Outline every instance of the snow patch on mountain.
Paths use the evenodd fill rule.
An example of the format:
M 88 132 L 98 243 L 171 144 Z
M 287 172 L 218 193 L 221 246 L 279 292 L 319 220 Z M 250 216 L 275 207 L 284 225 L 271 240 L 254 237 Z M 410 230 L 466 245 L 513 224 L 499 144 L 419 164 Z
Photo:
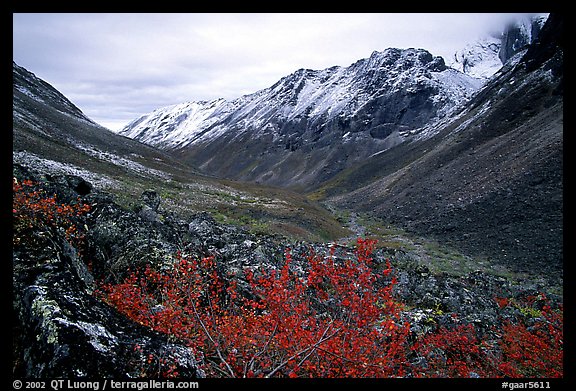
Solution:
M 462 73 L 450 68 L 441 72 L 433 73 L 433 79 L 446 91 L 446 95 L 450 97 L 454 103 L 453 105 L 446 105 L 441 109 L 439 111 L 439 118 L 449 114 L 456 110 L 472 96 L 477 91 L 481 88 L 484 83 L 483 81 L 475 78 L 462 77 Z M 433 99 L 447 99 L 440 95 L 436 95 Z
M 125 127 L 129 131 L 124 131 L 120 134 L 132 138 L 137 139 L 145 143 L 153 145 L 163 145 L 167 147 L 175 147 L 179 146 L 181 140 L 188 138 L 193 138 L 199 132 L 206 127 L 217 121 L 218 117 L 215 113 L 220 106 L 226 102 L 222 99 L 211 101 L 187 102 L 166 107 L 160 108 L 147 115 L 141 117 L 133 121 Z M 144 132 L 143 129 L 157 129 L 162 131 L 152 132 Z
M 27 88 L 23 86 L 15 86 L 14 88 L 33 99 L 38 101 L 42 103 L 45 103 L 45 101 L 37 95 L 33 93 Z
M 460 50 L 454 53 L 453 57 L 448 61 L 448 65 L 462 72 L 481 79 L 488 79 L 502 67 L 502 63 L 499 57 L 499 53 L 501 45 L 501 38 L 491 36 L 482 38 L 475 42 L 470 43 Z
M 69 142 L 90 156 L 106 162 L 108 162 L 127 169 L 133 172 L 144 176 L 145 177 L 152 175 L 166 180 L 170 180 L 171 176 L 165 172 L 147 167 L 133 160 L 125 158 L 113 153 L 103 151 L 91 145 L 77 142 L 70 138 Z M 142 157 L 136 154 L 129 154 L 135 158 Z
M 60 162 L 42 157 L 27 151 L 14 151 L 12 155 L 14 164 L 19 164 L 34 167 L 38 170 L 54 175 L 61 175 L 63 174 L 79 176 L 84 178 L 96 187 L 103 190 L 121 187 L 118 181 L 102 174 L 98 174 L 71 164 Z

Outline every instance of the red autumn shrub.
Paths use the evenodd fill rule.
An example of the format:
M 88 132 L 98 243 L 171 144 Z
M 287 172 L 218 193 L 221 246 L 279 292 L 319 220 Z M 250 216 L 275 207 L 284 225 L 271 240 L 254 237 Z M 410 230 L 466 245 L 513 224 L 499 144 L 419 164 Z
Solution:
M 30 239 L 27 234 L 34 229 L 38 229 L 59 228 L 63 229 L 68 240 L 77 244 L 82 240 L 83 235 L 78 228 L 75 219 L 91 210 L 89 205 L 78 202 L 74 204 L 61 204 L 57 202 L 55 195 L 49 197 L 44 190 L 38 187 L 38 185 L 29 180 L 19 181 L 13 177 L 13 244 L 19 244 L 22 239 Z
M 122 284 L 102 286 L 101 294 L 104 299 L 138 322 L 186 341 L 204 360 L 206 373 L 211 376 L 246 377 L 254 376 L 325 377 L 400 376 L 406 372 L 405 345 L 409 327 L 398 323 L 398 305 L 391 297 L 392 284 L 377 288 L 377 277 L 370 266 L 374 242 L 359 240 L 355 259 L 337 263 L 331 256 L 325 257 L 312 254 L 308 257 L 309 269 L 304 277 L 291 269 L 292 259 L 290 252 L 286 253 L 285 263 L 281 270 L 266 272 L 258 277 L 248 271 L 246 277 L 256 298 L 251 299 L 240 295 L 235 283 L 228 283 L 218 274 L 213 257 L 198 261 L 178 256 L 172 269 L 160 272 L 147 267 L 142 276 L 135 271 Z
M 214 257 L 196 260 L 178 255 L 172 268 L 160 271 L 147 267 L 142 273 L 134 272 L 121 283 L 104 285 L 99 293 L 102 298 L 137 322 L 185 341 L 203 362 L 207 375 L 218 377 L 399 377 L 403 376 L 426 377 L 520 377 L 525 376 L 562 377 L 562 311 L 541 310 L 545 317 L 529 327 L 519 318 L 516 323 L 508 322 L 493 335 L 500 335 L 498 340 L 482 341 L 471 324 L 449 328 L 443 327 L 415 339 L 409 336 L 409 325 L 399 323 L 400 305 L 390 294 L 396 279 L 380 286 L 372 264 L 371 253 L 375 242 L 359 240 L 355 258 L 337 262 L 332 256 L 323 256 L 312 253 L 307 258 L 307 271 L 296 273 L 290 251 L 286 251 L 285 262 L 280 270 L 265 271 L 258 277 L 248 270 L 245 277 L 253 296 L 241 295 L 235 279 L 225 278 L 218 273 Z M 508 305 L 512 300 L 498 300 L 501 306 Z M 391 274 L 388 262 L 383 275 Z
M 450 378 L 461 377 L 490 377 L 491 371 L 487 357 L 482 349 L 482 342 L 477 337 L 473 325 L 460 325 L 450 329 L 443 327 L 422 337 L 411 347 L 418 356 L 423 358 L 425 364 L 418 367 L 415 372 L 415 377 L 446 377 Z
M 522 302 L 507 298 L 495 298 L 500 311 L 512 306 L 520 315 L 506 320 L 493 330 L 497 340 L 481 341 L 472 325 L 441 328 L 415 339 L 409 337 L 410 325 L 399 322 L 401 305 L 392 296 L 395 278 L 383 286 L 372 264 L 371 256 L 375 242 L 359 239 L 354 259 L 336 261 L 332 255 L 309 254 L 303 272 L 294 267 L 291 253 L 287 250 L 283 267 L 279 270 L 264 271 L 258 276 L 248 270 L 244 277 L 251 294 L 238 288 L 236 278 L 220 275 L 213 257 L 197 260 L 178 254 L 171 268 L 157 270 L 150 268 L 132 272 L 122 283 L 103 285 L 97 294 L 136 322 L 184 341 L 195 351 L 209 376 L 243 377 L 261 376 L 316 377 L 377 377 L 404 376 L 427 377 L 563 377 L 563 306 L 552 309 L 544 295 L 533 296 Z M 13 245 L 32 244 L 31 233 L 35 230 L 62 230 L 73 246 L 81 243 L 83 235 L 77 227 L 77 219 L 91 207 L 80 203 L 62 204 L 32 182 L 13 179 Z M 174 365 L 162 357 L 147 357 L 144 361 L 147 367 L 134 372 L 143 375 L 178 376 Z M 392 270 L 388 261 L 383 275 L 388 276 Z M 133 365 L 142 365 L 142 360 L 135 360 Z M 141 352 L 136 345 L 133 352 Z
M 486 334 L 490 341 L 480 339 L 472 325 L 461 325 L 451 328 L 440 327 L 435 331 L 421 337 L 410 347 L 415 355 L 423 359 L 418 366 L 414 366 L 414 375 L 418 377 L 490 377 L 494 378 L 509 377 L 523 378 L 528 377 L 541 377 L 554 378 L 563 377 L 563 313 L 561 304 L 557 310 L 552 310 L 544 295 L 541 295 L 542 309 L 536 309 L 532 300 L 518 302 L 507 298 L 495 298 L 500 309 L 510 306 L 521 309 L 521 315 L 503 321 L 501 326 L 494 325 L 493 334 Z
M 549 377 L 554 378 L 563 377 L 563 310 L 562 305 L 554 311 L 547 303 L 546 298 L 542 295 L 539 300 L 545 303 L 540 310 L 534 308 L 534 301 L 529 298 L 527 302 L 523 303 L 525 316 L 515 322 L 507 321 L 503 323 L 503 334 L 500 344 L 502 352 L 502 358 L 498 368 L 504 376 L 513 377 Z

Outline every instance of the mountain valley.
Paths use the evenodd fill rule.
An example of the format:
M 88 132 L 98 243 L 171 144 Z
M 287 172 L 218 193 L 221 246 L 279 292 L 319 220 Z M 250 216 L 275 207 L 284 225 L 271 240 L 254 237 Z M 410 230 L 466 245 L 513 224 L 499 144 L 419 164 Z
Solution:
M 543 30 L 545 18 L 535 18 L 509 26 L 500 38 L 492 38 L 492 49 L 483 41 L 455 54 L 456 64 L 468 63 L 467 74 L 446 66 L 443 59 L 421 49 L 387 49 L 346 67 L 334 67 L 318 71 L 301 69 L 285 77 L 269 88 L 231 101 L 191 102 L 159 109 L 133 121 L 118 133 L 159 148 L 204 172 L 232 179 L 292 189 L 336 209 L 365 213 L 418 236 L 429 237 L 468 253 L 525 273 L 536 264 L 558 276 L 562 274 L 562 167 L 563 117 L 561 55 L 549 53 L 546 58 L 535 58 L 534 48 L 527 53 L 527 45 L 538 37 L 559 49 L 558 33 Z M 474 78 L 473 64 L 485 74 Z M 496 71 L 495 63 L 500 61 L 502 66 Z
M 13 344 L 13 374 L 19 378 L 118 378 L 163 377 L 174 372 L 186 378 L 205 377 L 218 356 L 201 355 L 191 343 L 131 318 L 102 298 L 105 287 L 130 281 L 132 271 L 148 273 L 150 267 L 165 271 L 186 257 L 215 260 L 218 273 L 245 298 L 254 298 L 247 272 L 262 275 L 282 270 L 290 258 L 289 270 L 304 281 L 315 254 L 344 264 L 359 254 L 360 238 L 376 239 L 372 259 L 378 286 L 389 286 L 400 309 L 390 330 L 408 324 L 408 342 L 437 331 L 472 325 L 483 340 L 483 349 L 496 356 L 502 332 L 494 327 L 518 318 L 535 328 L 548 309 L 562 311 L 564 298 L 563 16 L 553 13 L 546 19 L 533 20 L 529 38 L 526 28 L 511 27 L 491 53 L 505 58 L 500 68 L 492 56 L 486 64 L 462 70 L 423 49 L 385 49 L 345 67 L 336 66 L 321 70 L 299 69 L 266 89 L 231 100 L 188 102 L 158 109 L 135 120 L 116 133 L 94 122 L 55 88 L 13 62 Z M 408 355 L 405 364 L 412 369 L 398 377 L 445 376 L 447 372 L 433 372 L 434 354 Z M 58 226 L 51 207 L 60 212 L 85 205 L 81 213 L 62 220 L 74 226 Z M 326 318 L 335 302 L 321 303 L 314 297 L 319 319 Z M 460 61 L 482 60 L 468 48 L 454 55 Z M 276 330 L 267 330 L 269 339 L 251 361 L 271 347 Z M 169 308 L 164 302 L 151 307 L 149 319 Z M 468 368 L 460 377 L 483 377 Z M 292 374 L 281 370 L 288 360 L 273 370 L 283 377 Z M 557 377 L 557 368 L 536 375 Z M 316 351 L 319 342 L 296 357 Z M 226 374 L 225 366 L 209 374 Z M 338 290 L 324 281 L 331 295 Z

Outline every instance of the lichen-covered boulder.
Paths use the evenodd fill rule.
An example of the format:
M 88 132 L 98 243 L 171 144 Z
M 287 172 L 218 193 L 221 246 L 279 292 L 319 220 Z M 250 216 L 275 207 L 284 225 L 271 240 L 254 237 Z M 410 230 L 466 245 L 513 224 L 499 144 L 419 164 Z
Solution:
M 194 352 L 187 346 L 138 324 L 123 316 L 94 295 L 96 284 L 90 267 L 66 238 L 62 229 L 48 225 L 36 227 L 27 232 L 27 236 L 15 241 L 13 248 L 13 375 L 22 378 L 77 378 L 81 377 L 122 378 L 179 376 L 188 377 L 199 377 L 203 375 L 194 356 Z M 46 185 L 69 186 L 82 181 L 63 181 L 59 179 Z M 29 172 L 27 178 L 41 182 L 47 178 L 32 177 Z M 59 192 L 64 193 L 74 189 L 69 187 Z M 85 191 L 90 187 L 82 186 Z

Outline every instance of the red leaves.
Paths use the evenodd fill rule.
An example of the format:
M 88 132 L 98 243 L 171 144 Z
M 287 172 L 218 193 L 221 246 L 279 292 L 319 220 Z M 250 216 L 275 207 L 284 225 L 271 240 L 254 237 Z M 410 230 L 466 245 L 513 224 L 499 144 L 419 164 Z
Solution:
M 378 284 L 371 257 L 375 242 L 359 240 L 354 259 L 336 261 L 333 254 L 322 256 L 312 252 L 308 255 L 306 271 L 297 273 L 290 250 L 286 251 L 286 261 L 281 269 L 260 273 L 259 278 L 247 269 L 245 276 L 254 298 L 249 298 L 239 290 L 237 280 L 220 275 L 214 258 L 192 259 L 177 254 L 172 269 L 160 271 L 147 267 L 141 276 L 136 271 L 120 284 L 103 286 L 98 295 L 137 322 L 185 341 L 204 363 L 204 369 L 209 377 L 399 377 L 408 375 L 418 377 L 443 377 L 562 376 L 562 315 L 543 306 L 544 319 L 528 327 L 522 323 L 506 323 L 502 329 L 500 340 L 488 343 L 480 339 L 472 325 L 463 325 L 452 328 L 440 328 L 421 337 L 410 336 L 410 325 L 400 322 L 400 304 L 393 298 L 391 293 L 396 280 L 388 277 L 390 283 L 383 286 Z M 389 276 L 392 270 L 388 260 L 383 275 Z M 416 357 L 422 358 L 426 363 L 409 364 Z M 510 300 L 498 300 L 501 308 L 509 304 Z
M 563 314 L 562 307 L 555 311 L 551 310 L 547 304 L 540 311 L 541 316 L 535 319 L 529 319 L 515 323 L 506 320 L 503 326 L 503 335 L 500 345 L 502 350 L 503 360 L 499 367 L 505 376 L 514 377 L 563 377 Z M 528 304 L 532 304 L 529 297 Z
M 473 325 L 461 325 L 454 328 L 450 329 L 442 327 L 435 332 L 424 336 L 413 346 L 413 350 L 417 352 L 420 356 L 425 358 L 427 364 L 424 372 L 416 372 L 416 376 L 421 377 L 470 377 L 472 372 L 484 378 L 490 373 L 485 367 L 479 347 L 480 342 L 477 337 Z
M 409 375 L 417 377 L 466 377 L 475 374 L 481 377 L 563 377 L 563 312 L 561 306 L 553 310 L 544 295 L 531 296 L 521 303 L 508 298 L 494 298 L 500 310 L 512 309 L 521 314 L 507 319 L 499 328 L 496 324 L 490 341 L 482 340 L 472 325 L 438 329 L 420 337 L 410 336 L 410 325 L 400 322 L 400 311 L 403 306 L 391 294 L 396 281 L 389 260 L 379 276 L 372 258 L 375 241 L 359 239 L 353 258 L 337 260 L 333 250 L 326 256 L 310 252 L 304 262 L 295 263 L 291 251 L 287 248 L 282 269 L 260 272 L 258 277 L 248 269 L 242 278 L 220 275 L 214 258 L 193 259 L 178 253 L 170 269 L 158 271 L 149 266 L 142 270 L 132 272 L 122 283 L 101 285 L 97 295 L 136 322 L 184 341 L 194 350 L 198 360 L 203 360 L 205 372 L 210 376 L 223 377 L 399 377 Z M 62 204 L 30 181 L 13 179 L 14 244 L 20 244 L 31 229 L 61 229 L 72 244 L 78 244 L 83 236 L 76 219 L 88 212 L 91 206 L 79 203 Z M 177 376 L 175 366 L 163 357 L 143 357 L 144 364 L 161 368 L 161 376 Z M 390 282 L 382 286 L 381 277 Z M 141 353 L 141 349 L 135 345 L 135 352 Z
M 102 298 L 135 321 L 184 340 L 205 359 L 205 370 L 209 375 L 238 377 L 259 376 L 301 376 L 308 377 L 331 376 L 390 376 L 403 360 L 404 345 L 409 326 L 394 325 L 398 315 L 397 306 L 390 294 L 390 289 L 375 287 L 376 277 L 369 266 L 374 241 L 359 241 L 355 259 L 337 263 L 332 258 L 309 254 L 309 270 L 307 276 L 299 275 L 291 269 L 292 255 L 287 249 L 283 268 L 262 274 L 258 279 L 248 270 L 245 277 L 257 299 L 249 299 L 239 294 L 236 280 L 228 283 L 218 274 L 214 258 L 205 258 L 198 261 L 177 255 L 172 269 L 160 272 L 147 267 L 142 277 L 135 271 L 121 284 L 103 286 L 99 293 Z M 317 298 L 329 300 L 329 304 L 317 302 Z
M 523 308 L 526 314 L 515 318 L 513 323 L 511 318 L 504 321 L 501 327 L 494 327 L 493 332 L 497 338 L 492 337 L 489 341 L 480 339 L 472 325 L 461 325 L 450 329 L 443 327 L 418 339 L 412 348 L 416 355 L 425 359 L 426 365 L 417 367 L 414 375 L 418 377 L 468 377 L 474 374 L 481 377 L 563 377 L 563 331 L 562 306 L 553 312 L 546 303 L 541 311 L 533 308 L 534 302 L 529 296 L 526 300 L 519 302 L 511 299 L 497 298 L 496 302 L 501 309 L 513 305 L 517 308 Z
M 37 189 L 37 185 L 29 180 L 24 180 L 20 182 L 15 178 L 13 178 L 13 206 L 14 228 L 13 243 L 18 244 L 26 234 L 29 229 L 40 228 L 40 229 L 51 228 L 63 228 L 67 239 L 72 242 L 78 245 L 83 239 L 83 235 L 80 231 L 75 223 L 76 218 L 90 211 L 90 206 L 79 202 L 75 204 L 58 204 L 56 200 L 56 196 L 48 196 L 43 189 Z

